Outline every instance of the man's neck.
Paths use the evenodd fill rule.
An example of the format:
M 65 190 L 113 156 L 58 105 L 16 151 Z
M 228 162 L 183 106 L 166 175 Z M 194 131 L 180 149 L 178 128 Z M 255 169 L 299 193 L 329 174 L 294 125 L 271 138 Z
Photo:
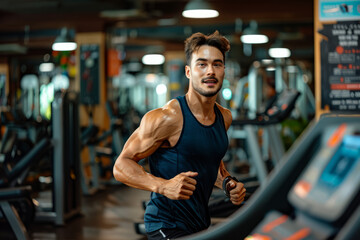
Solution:
M 204 122 L 211 121 L 214 119 L 214 106 L 216 99 L 216 95 L 212 97 L 206 97 L 196 93 L 194 93 L 189 92 L 185 95 L 187 103 L 190 109 L 194 116 L 196 116 L 200 122 Z

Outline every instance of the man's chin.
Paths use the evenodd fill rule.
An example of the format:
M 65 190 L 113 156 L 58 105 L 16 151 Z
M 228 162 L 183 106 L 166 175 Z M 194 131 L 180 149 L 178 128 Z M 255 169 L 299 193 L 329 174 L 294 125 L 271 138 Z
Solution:
M 201 93 L 201 95 L 203 95 L 205 97 L 209 97 L 209 98 L 213 97 L 217 95 L 219 91 L 212 91 L 214 92 L 209 92 Z
M 221 87 L 216 86 L 216 87 L 204 89 L 205 88 L 198 88 L 194 87 L 194 90 L 200 94 L 201 95 L 205 97 L 209 97 L 209 98 L 213 97 L 217 95 L 221 88 Z

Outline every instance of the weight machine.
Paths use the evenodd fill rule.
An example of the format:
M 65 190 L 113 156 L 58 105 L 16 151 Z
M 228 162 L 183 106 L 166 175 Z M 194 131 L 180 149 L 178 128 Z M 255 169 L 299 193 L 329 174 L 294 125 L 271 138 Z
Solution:
M 43 138 L 23 157 L 14 165 L 8 168 L 9 165 L 2 166 L 2 171 L 0 183 L 0 204 L 3 218 L 8 221 L 17 239 L 30 239 L 24 225 L 24 219 L 32 220 L 30 208 L 34 207 L 34 216 L 36 221 L 53 223 L 59 226 L 64 225 L 65 221 L 81 212 L 81 205 L 79 149 L 79 127 L 78 104 L 78 95 L 72 92 L 56 92 L 52 107 L 52 135 Z M 30 188 L 24 185 L 24 181 L 26 174 L 32 166 L 40 160 L 43 155 L 50 156 L 49 160 L 52 161 L 52 183 L 51 196 L 48 203 L 37 199 L 30 199 L 29 195 L 33 193 Z M 16 208 L 16 202 L 26 202 L 25 207 Z

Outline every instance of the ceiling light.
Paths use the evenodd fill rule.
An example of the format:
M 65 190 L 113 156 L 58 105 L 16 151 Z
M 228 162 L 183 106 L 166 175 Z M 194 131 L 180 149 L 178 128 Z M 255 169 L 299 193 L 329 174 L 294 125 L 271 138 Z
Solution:
M 143 56 L 142 59 L 143 64 L 148 65 L 160 65 L 164 63 L 165 61 L 165 57 L 161 54 L 147 54 Z
M 269 55 L 274 58 L 286 58 L 291 56 L 291 51 L 287 48 L 279 47 L 277 48 L 270 48 L 269 51 Z
M 266 35 L 262 34 L 259 33 L 256 21 L 251 21 L 250 24 L 250 26 L 244 30 L 242 35 L 240 38 L 243 43 L 248 44 L 261 44 L 266 43 L 268 42 L 268 38 Z
M 191 0 L 185 7 L 184 11 L 182 12 L 182 16 L 188 18 L 214 18 L 219 16 L 219 12 L 211 7 L 210 4 L 203 0 Z
M 242 35 L 241 37 L 241 41 L 244 43 L 249 44 L 260 44 L 267 43 L 268 41 L 268 37 L 264 35 L 260 34 L 250 34 L 246 35 Z
M 49 72 L 53 71 L 54 67 L 54 64 L 52 63 L 41 63 L 39 66 L 39 71 L 42 72 Z
M 277 69 L 275 67 L 271 66 L 270 66 L 266 68 L 266 71 L 274 71 Z
M 61 31 L 60 35 L 55 39 L 55 41 L 52 46 L 52 50 L 57 51 L 72 51 L 76 49 L 77 48 L 77 44 L 73 41 L 67 29 L 68 28 L 62 28 Z
M 268 52 L 270 56 L 270 57 L 275 58 L 286 58 L 291 56 L 291 52 L 290 49 L 286 48 L 282 46 L 282 42 L 278 40 L 277 40 L 271 47 Z
M 274 60 L 272 59 L 262 59 L 261 62 L 266 65 L 268 65 L 274 63 Z

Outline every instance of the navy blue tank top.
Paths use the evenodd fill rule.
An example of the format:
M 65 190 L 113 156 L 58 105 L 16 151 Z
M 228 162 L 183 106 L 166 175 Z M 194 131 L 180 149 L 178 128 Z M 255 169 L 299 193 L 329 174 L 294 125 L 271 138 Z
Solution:
M 177 98 L 180 104 L 183 117 L 183 128 L 179 139 L 175 146 L 170 148 L 158 148 L 149 158 L 150 170 L 153 175 L 166 179 L 170 179 L 180 173 L 189 171 L 198 172 L 198 176 L 195 177 L 197 182 L 196 189 L 189 200 L 172 200 L 160 194 L 152 192 L 151 199 L 146 208 L 144 220 L 145 220 L 145 227 L 147 232 L 155 231 L 161 228 L 179 228 L 191 234 L 208 228 L 210 224 L 210 217 L 208 208 L 208 204 L 217 176 L 220 163 L 228 148 L 228 139 L 223 117 L 220 111 L 215 104 L 214 109 L 216 116 L 214 123 L 208 126 L 201 124 L 190 111 L 184 95 Z

